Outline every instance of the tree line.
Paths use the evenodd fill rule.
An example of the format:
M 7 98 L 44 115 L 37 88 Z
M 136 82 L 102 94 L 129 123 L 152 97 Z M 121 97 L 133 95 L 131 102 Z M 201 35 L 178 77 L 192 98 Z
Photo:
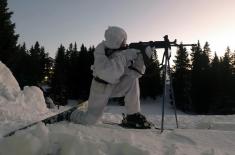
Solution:
M 198 40 L 197 46 L 192 48 L 190 53 L 182 45 L 178 50 L 174 61 L 175 63 L 173 74 L 173 80 L 175 96 L 177 107 L 185 111 L 195 112 L 202 114 L 224 114 L 235 113 L 235 52 L 231 52 L 229 46 L 222 57 L 218 57 L 215 52 L 213 56 L 207 41 L 202 48 Z
M 94 47 L 89 47 L 88 49 L 82 44 L 79 51 L 77 48 L 77 44 L 72 44 L 72 42 L 67 50 L 66 48 L 62 45 L 58 48 L 54 63 L 53 72 L 53 74 L 51 80 L 52 93 L 59 97 L 62 97 L 74 99 L 76 98 L 83 99 L 87 99 L 89 94 L 89 90 L 93 76 L 92 77 L 92 72 L 90 68 L 94 61 L 93 55 L 94 49 Z
M 71 43 L 68 48 L 61 44 L 58 48 L 54 59 L 50 57 L 43 47 L 38 41 L 28 49 L 25 44 L 19 46 L 18 41 L 19 34 L 15 34 L 15 25 L 11 20 L 12 13 L 7 7 L 7 0 L 0 0 L 0 60 L 8 66 L 22 88 L 27 85 L 35 85 L 46 84 L 51 87 L 51 95 L 58 104 L 66 104 L 66 99 L 87 99 L 89 95 L 89 91 L 92 78 L 92 72 L 90 68 L 94 61 L 93 53 L 95 48 L 91 47 L 87 48 L 83 43 L 78 49 L 77 43 Z M 235 52 L 231 52 L 229 46 L 226 50 L 224 56 L 218 57 L 216 53 L 213 56 L 207 41 L 202 49 L 199 40 L 197 46 L 192 48 L 190 52 L 181 45 L 178 49 L 174 61 L 174 65 L 172 70 L 172 74 L 175 97 L 177 107 L 188 112 L 194 112 L 202 114 L 222 114 L 235 113 L 235 95 L 233 94 L 235 87 Z M 153 53 L 153 63 L 146 69 L 146 73 L 140 80 L 141 97 L 145 98 L 150 97 L 154 98 L 162 94 L 163 86 L 162 72 L 157 53 Z

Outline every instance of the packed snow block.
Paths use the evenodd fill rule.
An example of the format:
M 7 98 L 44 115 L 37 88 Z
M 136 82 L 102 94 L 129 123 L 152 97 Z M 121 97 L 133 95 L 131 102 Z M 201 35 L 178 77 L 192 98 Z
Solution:
M 40 114 L 48 112 L 48 111 L 43 94 L 43 92 L 37 87 L 33 86 L 29 87 L 29 86 L 24 87 L 23 91 L 21 91 L 21 90 L 18 83 L 13 75 L 6 65 L 1 62 L 0 63 L 0 120 L 2 121 L 23 120 L 29 121 L 37 119 Z

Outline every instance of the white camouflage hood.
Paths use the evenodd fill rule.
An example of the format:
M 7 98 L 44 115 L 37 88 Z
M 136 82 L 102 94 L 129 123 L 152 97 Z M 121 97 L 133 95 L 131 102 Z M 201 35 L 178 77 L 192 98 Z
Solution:
M 105 46 L 111 49 L 116 49 L 120 48 L 121 45 L 124 40 L 127 40 L 127 35 L 125 31 L 121 28 L 120 27 L 110 26 L 105 32 Z

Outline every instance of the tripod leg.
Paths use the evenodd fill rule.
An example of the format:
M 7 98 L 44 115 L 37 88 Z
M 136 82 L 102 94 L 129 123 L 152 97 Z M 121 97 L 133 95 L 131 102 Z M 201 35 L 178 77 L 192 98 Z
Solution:
M 170 68 L 170 63 L 168 58 L 168 69 L 167 67 L 168 71 L 168 75 L 170 80 L 170 88 L 172 95 L 171 93 L 173 105 L 174 106 L 174 110 L 176 122 L 177 129 L 178 128 L 178 124 L 177 113 L 175 101 L 175 97 L 173 88 L 172 79 Z
M 162 113 L 161 128 L 161 132 L 163 132 L 164 128 L 164 109 L 166 98 L 166 96 L 167 92 L 166 94 L 167 89 L 166 85 L 166 81 L 167 67 L 167 60 L 165 57 L 165 63 L 163 67 L 164 67 L 163 70 L 164 85 L 163 99 L 162 106 Z

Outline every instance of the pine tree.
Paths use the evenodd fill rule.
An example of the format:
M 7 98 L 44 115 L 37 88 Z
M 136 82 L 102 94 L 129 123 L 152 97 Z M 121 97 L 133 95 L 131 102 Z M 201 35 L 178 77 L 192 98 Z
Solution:
M 89 50 L 82 44 L 79 51 L 77 49 L 77 45 L 75 41 L 75 44 L 70 44 L 68 49 L 66 51 L 65 58 L 67 74 L 66 73 L 67 84 L 66 82 L 68 97 L 76 99 L 78 98 L 81 99 L 87 99 L 89 95 L 89 91 L 92 79 L 93 78 L 91 68 L 90 70 L 92 63 L 93 65 L 94 59 L 93 53 L 94 51 L 94 47 L 90 47 Z
M 233 70 L 232 59 L 232 55 L 231 51 L 229 47 L 228 46 L 224 55 L 220 60 L 220 64 L 219 77 L 218 75 L 219 81 L 219 86 L 218 88 L 219 90 L 215 97 L 217 100 L 214 105 L 213 108 L 213 112 L 217 114 L 226 114 L 235 113 L 234 107 L 235 109 L 234 101 L 235 103 L 234 90 L 234 83 Z
M 235 50 L 231 55 L 231 59 L 232 67 L 232 74 L 235 75 Z
M 189 110 L 191 105 L 190 100 L 191 102 L 189 91 L 190 93 L 190 85 L 191 85 L 189 80 L 190 78 L 190 74 L 189 69 L 190 67 L 188 55 L 186 48 L 185 48 L 181 45 L 180 45 L 175 56 L 176 60 L 174 60 L 175 65 L 174 68 L 175 71 L 173 75 L 174 79 L 173 81 L 175 96 L 176 104 L 178 108 L 185 110 Z
M 67 78 L 66 62 L 65 47 L 62 45 L 61 44 L 57 51 L 56 58 L 55 56 L 55 61 L 54 72 L 52 80 L 52 91 L 54 95 L 55 96 L 53 96 L 56 103 L 57 104 L 61 105 L 65 105 L 66 103 L 68 89 L 67 91 Z
M 218 70 L 219 72 L 219 66 L 220 62 L 218 57 L 216 52 L 215 54 L 211 64 L 211 68 L 217 72 Z
M 232 58 L 231 51 L 229 47 L 227 47 L 226 51 L 222 59 L 222 68 L 227 77 L 229 77 L 232 73 Z
M 84 45 L 83 43 L 80 48 L 79 57 L 79 81 L 80 79 L 79 84 L 80 88 L 79 93 L 79 98 L 86 99 L 88 98 L 89 94 L 90 87 L 92 78 L 93 78 L 91 69 L 91 65 L 93 64 L 92 60 L 93 61 L 91 56 L 92 56 Z
M 234 105 L 235 101 L 235 97 L 233 93 L 234 91 L 235 93 L 235 51 L 233 51 L 231 59 L 233 60 L 231 60 L 232 66 L 232 70 L 231 85 L 231 90 L 230 91 L 233 103 L 230 109 L 232 109 L 231 112 L 232 113 L 234 114 L 235 112 L 235 103 Z
M 13 13 L 14 12 L 9 11 L 8 7 L 7 9 L 8 2 L 7 4 L 7 0 L 0 0 L 0 60 L 12 69 L 12 65 L 14 62 L 15 58 L 15 54 L 17 50 L 17 45 L 18 35 L 15 34 L 15 24 L 11 22 L 11 17 Z
M 211 72 L 211 90 L 210 90 L 212 95 L 211 96 L 212 100 L 212 104 L 210 106 L 210 112 L 213 113 L 217 113 L 218 110 L 220 106 L 223 93 L 222 92 L 223 84 L 221 72 L 221 62 L 219 58 L 215 52 L 214 58 L 212 60 L 211 65 L 211 69 L 210 74 Z
M 201 66 L 203 67 L 202 70 L 206 71 L 203 73 L 207 73 L 209 71 L 210 65 L 210 59 L 211 51 L 209 45 L 209 44 L 210 43 L 206 42 L 203 48 L 202 54 L 201 57 Z M 204 75 L 207 76 L 209 75 Z
M 18 45 L 18 50 L 16 54 L 17 59 L 16 60 L 14 64 L 16 65 L 12 67 L 15 69 L 13 71 L 14 75 L 18 82 L 21 88 L 22 88 L 27 85 L 28 85 L 32 84 L 28 81 L 30 81 L 31 74 L 30 76 L 29 67 L 31 66 L 30 63 L 30 56 L 27 49 L 26 50 L 26 45 L 24 42 L 23 45 Z
M 191 81 L 192 85 L 191 94 L 194 108 L 196 112 L 201 113 L 208 113 L 210 105 L 209 102 L 210 104 L 209 98 L 210 100 L 210 78 L 209 73 L 210 65 L 209 54 L 210 52 L 209 45 L 207 42 L 205 45 L 202 51 L 202 49 L 201 49 L 199 41 L 198 40 L 198 45 L 192 49 L 192 55 L 191 53 L 192 61 L 192 79 L 191 77 L 192 83 Z
M 231 51 L 229 47 L 227 47 L 226 51 L 222 59 L 221 64 L 221 73 L 223 81 L 223 86 L 224 84 L 223 91 L 226 94 L 230 94 L 231 90 L 231 86 L 230 88 L 232 81 L 231 82 L 232 76 L 232 66 Z
M 212 83 L 211 79 L 213 78 L 211 73 L 210 64 L 211 51 L 209 45 L 209 44 L 210 43 L 206 42 L 203 48 L 202 55 L 202 62 L 201 67 L 202 65 L 202 70 L 201 75 L 203 79 L 202 78 L 201 84 L 202 82 L 202 87 L 201 87 L 203 94 L 204 98 L 203 103 L 203 112 L 205 113 L 209 113 L 210 111 L 210 105 L 212 104 L 213 96 L 211 89 L 212 89 Z
M 29 71 L 31 76 L 31 80 L 29 84 L 32 85 L 37 85 L 41 83 L 43 81 L 46 74 L 46 65 L 47 65 L 49 60 L 48 53 L 46 53 L 44 47 L 40 46 L 39 42 L 36 42 L 34 46 L 33 45 L 29 51 L 30 59 L 30 66 L 28 68 Z
M 200 57 L 202 53 L 202 51 L 199 41 L 198 42 L 197 46 L 192 48 L 191 59 L 192 64 L 191 69 L 191 82 L 192 86 L 191 91 L 191 99 L 192 97 L 193 107 L 194 111 L 198 111 L 199 107 L 200 107 L 198 102 L 200 101 L 198 95 L 198 94 L 200 91 L 199 83 L 200 75 Z
M 78 68 L 79 66 L 79 53 L 77 49 L 77 46 L 76 42 L 73 46 L 72 42 L 69 46 L 69 47 L 66 52 L 67 57 L 66 61 L 67 67 L 67 80 L 68 94 L 70 98 L 77 98 L 78 94 L 78 90 L 80 86 L 79 85 L 79 72 L 80 72 Z
M 235 50 L 232 54 L 231 58 L 232 72 L 232 80 L 231 87 L 233 88 L 232 92 L 234 92 L 235 90 Z
M 216 53 L 215 52 L 214 58 L 212 60 L 211 67 L 211 71 L 210 71 L 212 79 L 211 77 L 212 88 L 211 86 L 211 91 L 213 95 L 214 96 L 218 96 L 221 92 L 221 80 L 220 82 L 221 76 L 221 66 L 220 61 Z

